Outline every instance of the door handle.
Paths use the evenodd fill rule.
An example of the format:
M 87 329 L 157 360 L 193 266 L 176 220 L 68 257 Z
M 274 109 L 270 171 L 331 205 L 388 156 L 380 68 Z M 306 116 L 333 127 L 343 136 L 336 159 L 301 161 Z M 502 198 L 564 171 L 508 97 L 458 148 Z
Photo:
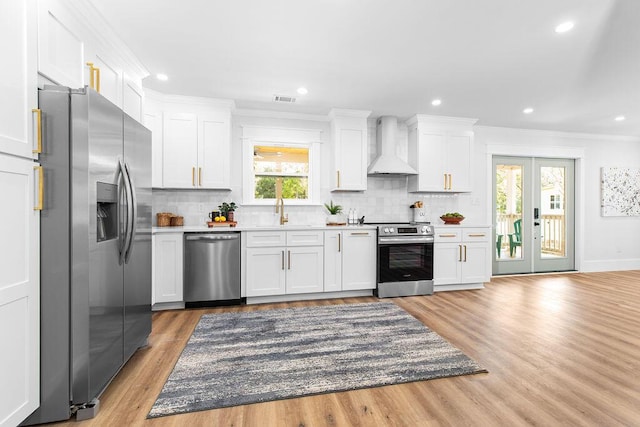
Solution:
M 96 92 L 100 93 L 100 69 L 97 67 L 95 67 L 93 62 L 87 62 L 86 65 L 89 66 L 90 70 L 90 87 L 95 90 L 96 90 Z
M 284 254 L 284 250 L 282 250 L 281 253 L 281 269 L 283 270 L 285 269 Z
M 36 136 L 37 144 L 36 148 L 32 150 L 32 154 L 38 154 L 42 153 L 42 110 L 38 108 L 34 108 L 31 112 L 36 114 Z
M 290 250 L 286 251 L 288 252 L 288 270 L 291 270 L 291 252 Z
M 202 169 L 200 166 L 198 169 L 198 184 L 201 188 L 202 184 Z
M 467 245 L 464 245 L 464 262 L 467 262 Z
M 125 169 L 127 173 L 129 192 L 130 190 L 131 207 L 130 211 L 129 211 L 131 215 L 130 219 L 129 236 L 129 244 L 126 250 L 125 257 L 125 263 L 128 263 L 133 250 L 134 239 L 136 231 L 136 220 L 138 211 L 137 206 L 137 197 L 133 180 L 130 170 L 129 165 L 125 162 Z
M 33 169 L 38 171 L 38 178 L 37 203 L 33 209 L 37 211 L 43 211 L 44 191 L 44 172 L 42 166 L 34 166 Z
M 462 262 L 462 245 L 458 245 L 459 247 L 459 257 L 458 261 L 461 262 Z
M 196 185 L 195 183 L 195 167 L 192 167 L 192 186 L 196 187 L 194 186 Z
M 336 171 L 337 175 L 337 188 L 340 188 L 340 171 L 338 170 Z
M 339 234 L 337 235 L 338 239 L 338 252 L 341 252 L 341 234 Z

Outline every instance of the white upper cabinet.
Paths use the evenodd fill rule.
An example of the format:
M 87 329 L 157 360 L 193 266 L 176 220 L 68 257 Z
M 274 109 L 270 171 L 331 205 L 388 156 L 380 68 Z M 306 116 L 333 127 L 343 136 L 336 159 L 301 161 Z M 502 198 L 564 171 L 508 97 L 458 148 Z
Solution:
M 329 115 L 331 119 L 331 130 L 333 149 L 332 191 L 363 191 L 367 189 L 368 141 L 368 135 L 367 118 L 371 112 L 356 110 L 332 109 Z
M 99 13 L 89 2 L 78 0 L 38 0 L 38 53 L 37 70 L 44 77 L 53 83 L 74 88 L 89 86 L 99 92 L 137 121 L 143 122 L 143 102 L 142 81 L 149 73 L 112 30 Z
M 471 176 L 474 137 L 473 128 L 476 119 L 417 115 L 406 122 L 409 132 L 408 157 L 409 163 L 419 174 L 408 177 L 408 191 L 413 192 L 472 192 Z
M 161 186 L 165 188 L 188 189 L 230 189 L 230 161 L 231 109 L 233 104 L 229 101 L 215 100 L 177 96 L 159 96 L 164 100 L 161 104 L 163 120 Z M 154 176 L 158 175 L 156 162 L 154 162 Z
M 198 158 L 199 188 L 220 189 L 230 188 L 230 129 L 231 117 L 230 110 L 224 110 L 216 112 L 212 112 L 200 115 L 198 118 Z
M 163 151 L 163 186 L 170 188 L 197 188 L 198 136 L 198 124 L 196 114 L 178 113 L 163 113 L 164 130 Z
M 0 50 L 3 55 L 3 65 L 0 69 L 0 86 L 2 93 L 0 101 L 0 152 L 27 158 L 35 157 L 33 151 L 38 146 L 37 113 L 31 111 L 37 107 L 36 40 L 36 8 L 32 1 L 4 0 L 0 4 Z

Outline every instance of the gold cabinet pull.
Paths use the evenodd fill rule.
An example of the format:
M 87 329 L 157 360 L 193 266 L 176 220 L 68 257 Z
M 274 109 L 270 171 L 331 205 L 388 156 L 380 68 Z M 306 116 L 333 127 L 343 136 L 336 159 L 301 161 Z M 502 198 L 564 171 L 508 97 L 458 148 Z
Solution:
M 37 147 L 31 151 L 34 154 L 38 154 L 42 153 L 42 110 L 37 108 L 32 109 L 32 113 L 36 113 L 36 133 Z
M 367 236 L 370 234 L 367 232 L 352 232 L 350 233 L 352 236 L 357 235 L 362 235 Z
M 437 236 L 442 237 L 448 238 L 451 237 L 457 237 L 457 234 L 449 233 L 451 234 L 440 234 Z
M 337 188 L 340 188 L 341 185 L 340 180 L 340 171 L 338 170 L 336 171 L 337 175 Z
M 288 252 L 288 269 L 291 270 L 291 252 L 290 250 L 286 251 Z
M 281 253 L 281 269 L 283 270 L 285 269 L 284 254 L 284 250 L 282 250 Z
M 448 179 L 449 183 L 448 186 L 448 190 L 451 190 L 452 188 L 452 175 L 450 174 L 448 174 Z
M 86 65 L 89 66 L 90 72 L 90 87 L 100 93 L 100 69 L 97 67 L 95 67 L 93 62 L 87 62 Z
M 44 171 L 42 166 L 34 166 L 33 169 L 38 171 L 38 186 L 37 203 L 34 207 L 34 210 L 39 211 L 43 211 L 44 191 Z
M 202 169 L 200 166 L 198 169 L 198 185 L 201 186 L 202 186 Z
M 458 261 L 461 262 L 462 262 L 462 245 L 458 245 L 459 247 L 459 257 Z
M 446 173 L 442 175 L 444 175 L 444 190 L 447 190 L 447 175 Z
M 341 252 L 341 235 L 340 233 L 337 235 L 338 239 L 338 252 Z
M 192 167 L 192 186 L 195 186 L 195 167 Z
M 472 237 L 485 237 L 485 234 L 483 233 L 471 233 L 467 236 Z
M 464 245 L 464 262 L 467 262 L 467 245 Z

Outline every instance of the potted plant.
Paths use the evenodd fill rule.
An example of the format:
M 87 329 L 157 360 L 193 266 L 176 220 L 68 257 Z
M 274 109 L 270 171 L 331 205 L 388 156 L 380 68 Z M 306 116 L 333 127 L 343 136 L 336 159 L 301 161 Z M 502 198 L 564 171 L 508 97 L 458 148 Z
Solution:
M 461 214 L 457 212 L 449 212 L 451 213 L 446 213 L 441 216 L 440 219 L 444 221 L 445 225 L 448 224 L 459 224 L 463 219 L 464 221 L 464 216 Z
M 234 212 L 237 208 L 237 206 L 234 202 L 226 203 L 228 202 L 224 202 L 218 207 L 221 213 L 221 215 L 225 217 L 227 222 L 228 221 L 233 222 L 234 220 Z
M 329 212 L 330 214 L 327 221 L 330 224 L 335 223 L 339 223 L 340 221 L 338 214 L 342 213 L 342 209 L 343 209 L 341 205 L 334 205 L 332 200 L 329 205 L 325 203 L 324 205 Z

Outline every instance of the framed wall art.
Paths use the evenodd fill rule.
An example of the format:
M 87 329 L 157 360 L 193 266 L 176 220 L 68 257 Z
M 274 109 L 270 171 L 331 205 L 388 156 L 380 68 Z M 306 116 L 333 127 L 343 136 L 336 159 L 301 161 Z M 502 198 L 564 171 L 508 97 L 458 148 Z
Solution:
M 601 167 L 601 216 L 640 216 L 640 168 Z

